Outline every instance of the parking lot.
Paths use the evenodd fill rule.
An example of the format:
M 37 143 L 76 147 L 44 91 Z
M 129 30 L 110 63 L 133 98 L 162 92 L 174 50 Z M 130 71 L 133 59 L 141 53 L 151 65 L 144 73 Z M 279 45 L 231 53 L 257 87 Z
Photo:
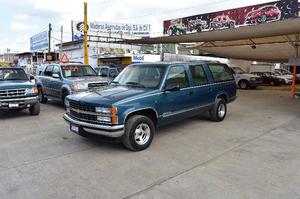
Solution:
M 141 152 L 130 152 L 118 144 L 111 144 L 103 142 L 99 139 L 87 139 L 69 132 L 67 124 L 62 120 L 63 107 L 53 102 L 41 106 L 41 115 L 36 117 L 29 116 L 26 111 L 0 114 L 0 198 L 164 198 L 279 198 L 300 198 L 300 125 L 299 121 L 300 113 L 300 101 L 289 98 L 289 92 L 283 91 L 255 90 L 247 90 L 238 92 L 239 98 L 235 102 L 229 105 L 227 118 L 221 123 L 210 122 L 205 115 L 198 118 L 194 118 L 160 129 L 156 135 L 150 148 Z

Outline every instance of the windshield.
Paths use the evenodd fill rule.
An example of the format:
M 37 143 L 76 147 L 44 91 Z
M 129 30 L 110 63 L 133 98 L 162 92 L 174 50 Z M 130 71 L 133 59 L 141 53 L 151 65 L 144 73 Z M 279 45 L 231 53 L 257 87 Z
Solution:
M 63 65 L 61 66 L 63 75 L 65 78 L 74 77 L 92 76 L 96 76 L 97 75 L 96 73 L 91 66 L 87 65 Z
M 23 69 L 0 69 L 0 81 L 11 80 L 26 80 L 27 82 L 28 78 L 26 74 Z
M 155 65 L 130 65 L 125 68 L 117 77 L 112 83 L 114 84 L 126 86 L 138 87 L 156 89 L 158 88 L 161 82 L 165 69 L 163 66 Z

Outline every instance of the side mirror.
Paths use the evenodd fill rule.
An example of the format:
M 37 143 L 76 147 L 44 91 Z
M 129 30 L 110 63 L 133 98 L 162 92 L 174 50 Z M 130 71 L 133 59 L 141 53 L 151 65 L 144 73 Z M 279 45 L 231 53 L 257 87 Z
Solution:
M 180 90 L 180 88 L 179 84 L 170 83 L 172 84 L 170 84 L 166 83 L 165 86 L 164 91 L 166 91 L 175 92 Z
M 55 73 L 56 74 L 52 74 L 52 77 L 55 78 L 60 78 L 60 75 Z

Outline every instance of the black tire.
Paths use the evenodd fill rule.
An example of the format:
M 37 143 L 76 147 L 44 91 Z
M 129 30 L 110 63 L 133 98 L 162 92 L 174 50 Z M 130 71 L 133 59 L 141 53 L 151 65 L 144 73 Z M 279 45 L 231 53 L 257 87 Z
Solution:
M 226 116 L 227 112 L 227 105 L 225 100 L 221 98 L 219 100 L 218 98 L 215 104 L 211 110 L 209 111 L 211 120 L 214 121 L 219 122 L 223 121 Z M 224 113 L 220 114 L 221 108 L 223 112 L 224 110 Z
M 249 82 L 246 80 L 240 80 L 238 84 L 240 89 L 245 89 L 249 88 Z
M 154 124 L 152 120 L 146 116 L 140 115 L 134 115 L 127 120 L 125 124 L 125 134 L 123 135 L 123 139 L 122 141 L 124 146 L 130 150 L 133 151 L 140 151 L 145 149 L 149 147 L 153 139 L 154 134 L 155 132 L 155 128 Z M 145 143 L 138 143 L 138 142 L 135 137 L 137 128 L 140 126 L 143 130 L 143 126 L 144 124 L 147 128 L 146 129 L 149 134 L 145 136 Z M 144 138 L 144 134 L 139 136 L 143 139 Z
M 40 114 L 40 102 L 37 102 L 37 103 L 29 108 L 30 114 L 35 116 Z
M 47 103 L 48 99 L 48 98 L 45 97 L 43 91 L 41 87 L 38 88 L 39 94 L 39 102 L 45 104 L 43 103 Z

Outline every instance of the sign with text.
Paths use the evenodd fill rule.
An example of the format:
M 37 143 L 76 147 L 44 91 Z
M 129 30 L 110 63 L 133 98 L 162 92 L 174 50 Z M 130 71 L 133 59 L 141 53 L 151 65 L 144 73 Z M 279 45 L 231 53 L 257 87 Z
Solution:
M 169 20 L 164 21 L 164 31 L 163 29 L 165 35 L 179 35 L 196 32 L 209 31 L 231 28 L 235 28 L 243 26 L 248 26 L 277 21 L 286 19 L 291 18 L 299 17 L 299 5 L 298 0 L 282 0 L 280 1 L 275 1 L 267 3 L 233 9 L 216 12 L 197 15 L 180 18 Z
M 48 49 L 48 31 L 44 31 L 44 32 L 39 33 L 35 35 L 30 38 L 30 51 L 32 52 L 46 50 Z
M 117 34 L 120 35 L 130 35 L 145 36 L 150 35 L 151 28 L 151 24 L 136 24 L 116 23 L 96 22 L 88 22 L 88 34 L 91 35 L 95 35 L 95 33 Z M 72 21 L 73 39 L 75 41 L 84 39 L 83 38 L 84 30 L 84 23 L 80 21 Z

